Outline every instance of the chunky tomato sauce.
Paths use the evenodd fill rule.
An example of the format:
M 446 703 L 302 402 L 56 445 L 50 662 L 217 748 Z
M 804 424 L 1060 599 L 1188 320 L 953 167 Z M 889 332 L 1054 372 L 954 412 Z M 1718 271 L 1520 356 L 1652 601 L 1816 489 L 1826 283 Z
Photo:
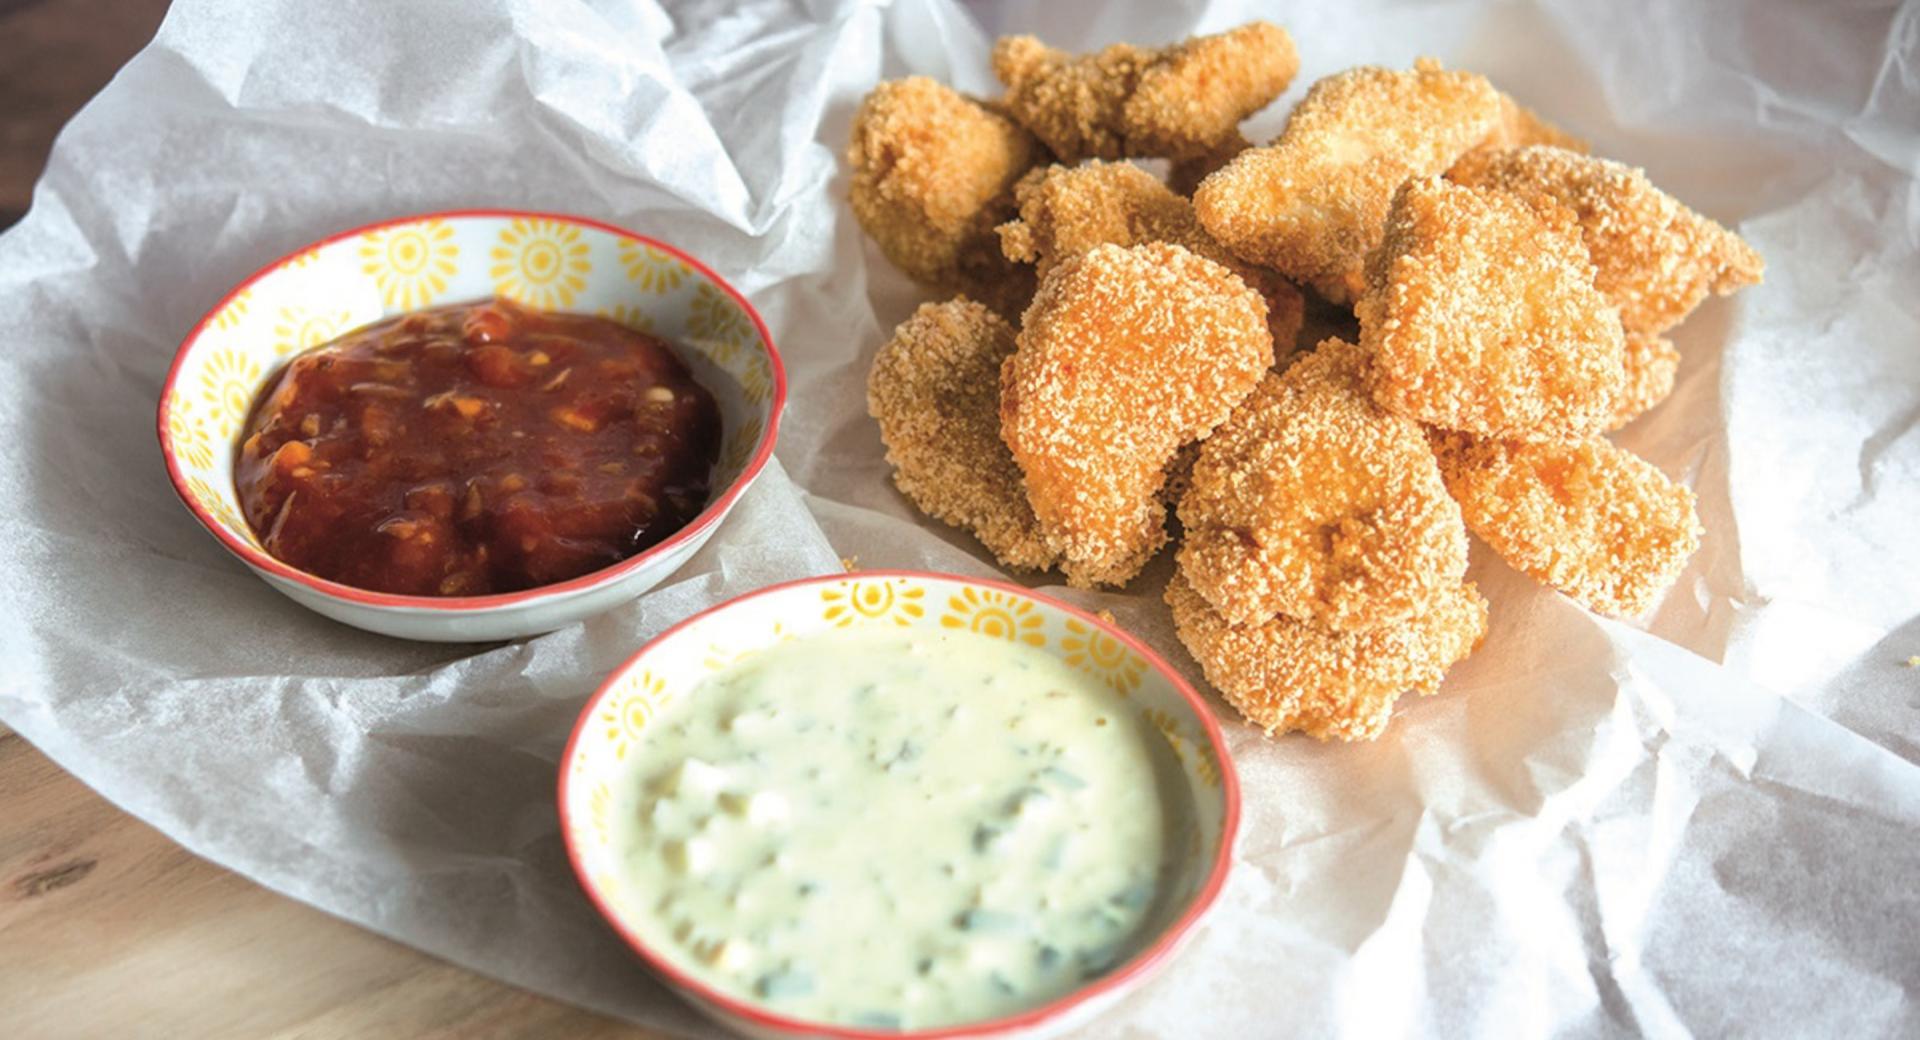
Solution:
M 534 311 L 502 299 L 419 312 L 364 327 L 293 359 L 255 405 L 235 468 L 243 513 L 271 555 L 295 567 L 350 586 L 397 594 L 460 596 L 506 592 L 564 581 L 614 564 L 668 538 L 702 510 L 721 436 L 717 405 L 666 342 L 603 318 Z

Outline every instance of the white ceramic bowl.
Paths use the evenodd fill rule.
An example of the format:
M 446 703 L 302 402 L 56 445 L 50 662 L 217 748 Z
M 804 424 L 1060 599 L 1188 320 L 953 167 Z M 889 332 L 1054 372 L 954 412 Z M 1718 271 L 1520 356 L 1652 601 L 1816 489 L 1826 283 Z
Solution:
M 327 617 L 376 632 L 418 640 L 457 641 L 504 639 L 550 631 L 639 595 L 672 573 L 704 543 L 771 456 L 787 391 L 783 365 L 764 323 L 746 298 L 698 260 L 665 243 L 596 221 L 554 214 L 490 210 L 424 214 L 341 232 L 269 265 L 240 284 L 193 329 L 179 350 L 160 395 L 158 433 L 169 476 L 186 507 L 217 539 L 272 586 Z M 541 309 L 600 314 L 669 339 L 719 404 L 724 440 L 707 508 L 678 533 L 632 558 L 573 580 L 513 593 L 468 597 L 421 597 L 371 592 L 319 578 L 268 556 L 241 515 L 232 472 L 239 436 L 257 394 L 292 356 L 359 326 L 413 310 L 500 295 Z
M 749 593 L 689 619 L 655 638 L 611 674 L 583 708 L 562 759 L 557 798 L 563 837 L 578 880 L 598 909 L 651 969 L 699 1009 L 738 1033 L 755 1037 L 912 1038 L 1051 1036 L 1086 1022 L 1146 980 L 1182 947 L 1220 892 L 1228 876 L 1239 817 L 1240 787 L 1216 721 L 1200 696 L 1151 650 L 1112 624 L 1058 601 L 1011 584 L 916 572 L 860 572 L 794 581 Z M 1126 704 L 1166 738 L 1188 784 L 1193 808 L 1186 837 L 1175 839 L 1188 855 L 1176 878 L 1171 913 L 1144 948 L 1123 965 L 1062 998 L 1012 1017 L 948 1028 L 903 1032 L 866 1030 L 795 1020 L 719 991 L 685 973 L 652 947 L 631 910 L 644 896 L 624 887 L 610 819 L 615 785 L 631 780 L 620 769 L 625 750 L 646 737 L 648 725 L 672 699 L 689 694 L 709 675 L 775 643 L 814 633 L 857 626 L 966 629 L 1038 647 L 1109 684 L 1118 704 Z

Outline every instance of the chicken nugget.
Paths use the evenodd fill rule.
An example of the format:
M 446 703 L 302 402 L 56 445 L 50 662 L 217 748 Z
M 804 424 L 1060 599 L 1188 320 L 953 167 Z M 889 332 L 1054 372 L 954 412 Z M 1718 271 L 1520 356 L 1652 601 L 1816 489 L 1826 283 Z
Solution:
M 1469 72 L 1443 70 L 1437 62 L 1422 58 L 1410 72 L 1363 66 L 1318 81 L 1291 114 L 1281 136 L 1271 145 L 1244 151 L 1201 184 L 1192 197 L 1201 224 L 1246 261 L 1274 268 L 1337 303 L 1351 303 L 1363 290 L 1364 259 L 1381 241 L 1384 222 L 1396 189 L 1407 179 L 1440 173 L 1503 125 L 1502 97 L 1485 78 Z
M 1513 567 L 1598 612 L 1627 619 L 1648 611 L 1677 579 L 1702 535 L 1691 492 L 1646 462 L 1598 437 L 1570 444 L 1523 443 L 1450 434 L 1434 434 L 1442 472 L 1471 529 Z
M 1477 649 L 1486 632 L 1488 605 L 1472 583 L 1456 582 L 1441 594 L 1428 612 L 1408 620 L 1359 632 L 1334 632 L 1283 615 L 1246 625 L 1233 625 L 1224 620 L 1189 583 L 1184 574 L 1176 573 L 1165 592 L 1179 638 L 1202 668 L 1207 680 L 1249 721 L 1264 728 L 1269 735 L 1299 730 L 1318 739 L 1375 739 L 1384 731 L 1397 698 L 1409 690 L 1424 695 L 1436 692 L 1447 670 Z
M 1528 440 L 1575 440 L 1603 430 L 1624 388 L 1624 337 L 1616 310 L 1593 286 L 1593 270 L 1572 214 L 1564 209 L 1536 210 L 1504 193 L 1452 184 L 1436 176 L 1407 181 L 1394 197 L 1382 246 L 1368 262 L 1369 288 L 1356 306 L 1362 344 L 1371 350 L 1374 399 L 1390 411 L 1445 429 Z
M 850 204 L 859 223 L 895 266 L 921 284 L 945 291 L 960 289 L 978 293 L 1014 316 L 1032 294 L 1032 274 L 1004 260 L 993 228 L 1014 215 L 1013 184 L 1045 154 L 1032 136 L 1012 120 L 927 77 L 881 82 L 863 101 L 856 114 L 847 158 L 852 170 Z
M 1647 333 L 1628 332 L 1625 337 L 1624 367 L 1625 383 L 1606 426 L 1607 430 L 1619 429 L 1657 405 L 1669 395 L 1674 387 L 1680 356 L 1672 341 Z
M 1052 566 L 1055 556 L 1041 537 L 1018 467 L 999 434 L 999 369 L 1015 348 L 1014 328 L 985 306 L 960 296 L 944 303 L 926 303 L 897 328 L 875 357 L 868 379 L 868 409 L 878 423 L 896 485 L 925 515 L 972 532 L 1005 566 L 1041 570 Z
M 1248 624 L 1280 613 L 1339 631 L 1364 631 L 1424 614 L 1465 576 L 1468 539 L 1459 508 L 1450 498 L 1427 438 L 1417 423 L 1379 410 L 1367 393 L 1365 351 L 1350 343 L 1329 339 L 1281 375 L 1270 374 L 1204 444 L 1178 515 L 1186 534 L 1178 562 L 1191 585 L 1230 624 Z
M 1085 252 L 1102 243 L 1126 246 L 1158 241 L 1179 245 L 1232 271 L 1267 299 L 1270 331 L 1280 353 L 1291 351 L 1305 308 L 1300 292 L 1275 272 L 1244 263 L 1213 239 L 1198 223 L 1190 203 L 1143 169 L 1125 162 L 1094 161 L 1075 167 L 1056 165 L 1032 170 L 1015 186 L 1020 218 L 999 227 L 1003 251 L 1011 261 L 1035 264 L 1042 279 L 1058 257 Z
M 1456 182 L 1508 191 L 1540 209 L 1561 205 L 1575 213 L 1596 271 L 1597 289 L 1620 307 L 1623 326 L 1630 331 L 1659 333 L 1679 322 L 1710 293 L 1724 295 L 1762 280 L 1764 260 L 1736 234 L 1692 211 L 1652 185 L 1641 170 L 1545 144 L 1472 156 L 1448 174 Z
M 1237 124 L 1278 98 L 1298 70 L 1298 57 L 1289 34 L 1274 25 L 1257 20 L 1219 34 L 1197 37 L 1159 50 L 1118 43 L 1091 55 L 1073 55 L 1050 47 L 1030 35 L 1000 38 L 991 56 L 995 74 L 1008 89 L 1005 102 L 1010 112 L 1066 163 L 1086 158 L 1118 159 L 1131 156 L 1194 159 L 1216 151 L 1237 134 Z
M 1058 261 L 1043 281 L 1018 335 L 1018 348 L 1001 369 L 1001 433 L 1026 479 L 1028 495 L 1048 546 L 1062 556 L 1061 568 L 1074 585 L 1125 584 L 1165 542 L 1164 507 L 1158 496 L 1168 465 L 1182 445 L 1207 435 L 1252 388 L 1274 359 L 1263 299 L 1232 272 L 1175 244 L 1151 243 L 1129 247 L 1106 245 Z

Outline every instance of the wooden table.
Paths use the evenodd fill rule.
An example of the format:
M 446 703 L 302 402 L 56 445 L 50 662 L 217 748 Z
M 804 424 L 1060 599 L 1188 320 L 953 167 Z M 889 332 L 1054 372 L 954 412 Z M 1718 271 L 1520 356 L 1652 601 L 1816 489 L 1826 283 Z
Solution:
M 648 1038 L 652 1034 L 479 977 L 346 924 L 195 857 L 67 775 L 20 737 L 0 727 L 0 1036 L 53 1040 L 68 1037 L 497 1037 Z M 151 36 L 166 6 L 164 0 L 0 0 L 0 231 L 20 218 L 57 129 Z

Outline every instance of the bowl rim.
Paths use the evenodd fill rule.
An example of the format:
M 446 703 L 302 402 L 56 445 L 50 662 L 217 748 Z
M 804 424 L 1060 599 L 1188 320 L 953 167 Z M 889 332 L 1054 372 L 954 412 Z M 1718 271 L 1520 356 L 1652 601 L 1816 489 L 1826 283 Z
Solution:
M 788 390 L 784 362 L 767 324 L 746 295 L 696 257 L 670 243 L 598 219 L 552 211 L 484 207 L 427 211 L 380 220 L 342 230 L 301 246 L 261 266 L 237 284 L 208 310 L 181 341 L 161 386 L 156 416 L 159 446 L 174 493 L 204 528 L 247 565 L 332 599 L 363 606 L 458 614 L 480 613 L 610 584 L 642 569 L 714 529 L 772 458 Z M 765 346 L 772 380 L 766 422 L 756 451 L 736 477 L 696 517 L 666 539 L 629 558 L 572 579 L 512 592 L 473 596 L 443 597 L 384 593 L 332 581 L 288 565 L 229 532 L 192 495 L 174 447 L 169 424 L 170 408 L 178 378 L 190 352 L 209 326 L 234 298 L 298 257 L 348 239 L 392 227 L 437 219 L 450 220 L 495 218 L 545 220 L 581 226 L 633 240 L 665 252 L 692 267 L 742 307 Z
M 791 1035 L 849 1040 L 946 1040 L 950 1038 L 1004 1036 L 1050 1023 L 1105 995 L 1116 994 L 1144 980 L 1170 960 L 1217 902 L 1231 873 L 1241 814 L 1241 794 L 1238 775 L 1219 722 L 1204 697 L 1157 652 L 1120 626 L 1063 600 L 1008 581 L 913 569 L 866 569 L 794 579 L 752 590 L 695 613 L 651 638 L 609 673 L 583 705 L 561 756 L 556 799 L 563 843 L 576 880 L 602 918 L 651 969 L 675 987 L 751 1024 Z M 1042 1005 L 995 1019 L 910 1031 L 865 1029 L 784 1016 L 723 992 L 675 967 L 621 920 L 585 869 L 568 802 L 576 750 L 606 696 L 644 657 L 691 625 L 755 599 L 804 587 L 874 578 L 946 581 L 1015 595 L 1063 612 L 1121 642 L 1167 680 L 1197 718 L 1219 768 L 1223 803 L 1220 843 L 1203 885 L 1178 918 L 1118 969 Z

